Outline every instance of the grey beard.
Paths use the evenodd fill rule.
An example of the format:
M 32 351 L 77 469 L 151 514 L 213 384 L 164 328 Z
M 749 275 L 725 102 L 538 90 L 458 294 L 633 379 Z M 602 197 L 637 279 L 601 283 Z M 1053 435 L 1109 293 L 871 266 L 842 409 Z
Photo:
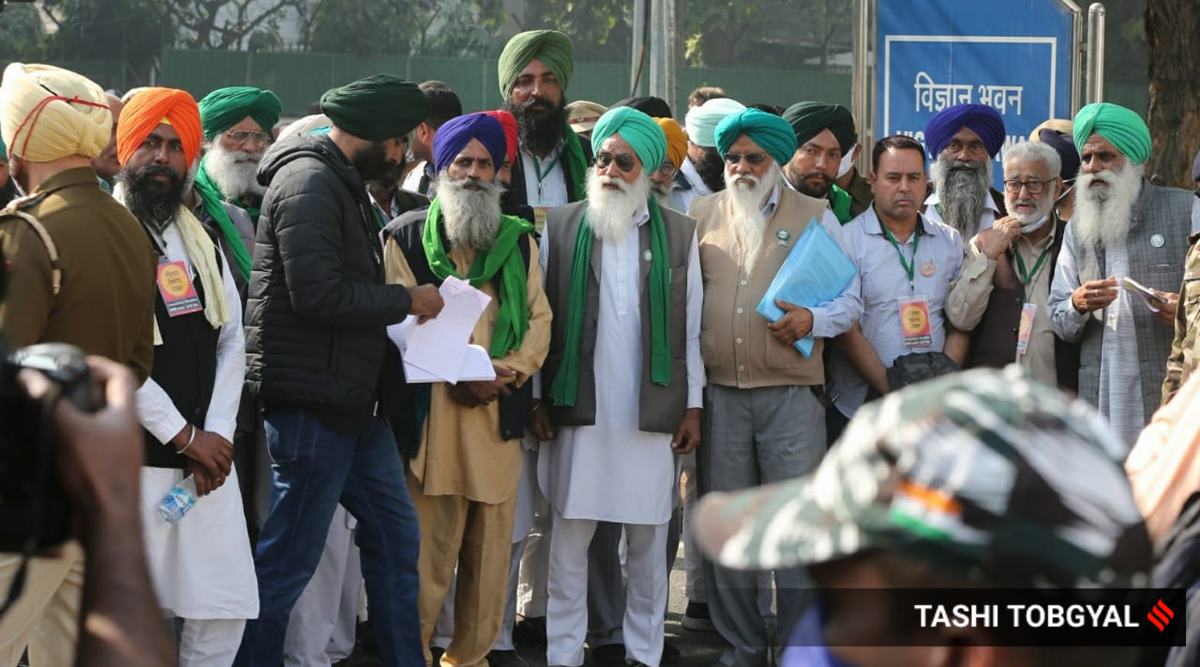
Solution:
M 499 229 L 501 217 L 500 199 L 504 189 L 496 183 L 465 178 L 453 181 L 444 169 L 439 176 L 437 197 L 440 204 L 447 237 L 453 246 L 463 245 L 478 251 L 491 249 Z M 479 191 L 465 187 L 469 181 L 479 186 Z
M 1119 171 L 1107 171 L 1096 174 L 1081 174 L 1077 181 L 1077 192 L 1074 214 L 1071 224 L 1075 238 L 1077 252 L 1082 249 L 1103 250 L 1126 239 L 1131 223 L 1132 209 L 1140 192 L 1143 166 L 1127 164 Z M 1091 183 L 1098 178 L 1102 178 L 1109 183 L 1108 187 L 1091 187 Z
M 992 178 L 992 168 L 990 159 L 983 165 L 962 161 L 939 158 L 932 166 L 932 176 L 939 199 L 943 221 L 958 231 L 963 239 L 969 239 L 978 232 L 980 218 L 986 208 L 987 198 L 991 196 L 989 190 Z
M 205 168 L 210 178 L 227 199 L 236 200 L 245 195 L 262 196 L 265 192 L 266 188 L 257 182 L 257 171 L 262 155 L 244 151 L 228 151 L 215 142 L 206 155 Z M 254 158 L 254 162 L 241 162 L 248 158 Z

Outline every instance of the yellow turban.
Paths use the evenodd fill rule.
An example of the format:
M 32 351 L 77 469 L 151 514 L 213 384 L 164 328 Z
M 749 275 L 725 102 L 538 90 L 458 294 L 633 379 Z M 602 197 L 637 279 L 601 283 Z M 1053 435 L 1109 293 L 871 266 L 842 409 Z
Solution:
M 47 65 L 12 63 L 5 69 L 0 87 L 0 133 L 11 154 L 33 162 L 45 162 L 76 155 L 93 159 L 106 149 L 112 137 L 112 118 L 104 92 L 97 84 L 74 72 Z
M 678 171 L 681 166 L 686 155 L 688 137 L 679 123 L 672 118 L 655 117 L 653 120 L 663 129 L 667 142 L 667 153 L 668 159 Z

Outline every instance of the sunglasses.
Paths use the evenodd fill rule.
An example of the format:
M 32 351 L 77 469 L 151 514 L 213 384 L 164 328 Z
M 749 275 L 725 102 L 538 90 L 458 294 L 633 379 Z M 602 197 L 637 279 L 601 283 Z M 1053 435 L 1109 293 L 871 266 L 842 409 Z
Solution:
M 272 141 L 272 136 L 263 132 L 239 130 L 226 132 L 225 135 L 237 144 L 243 145 L 250 141 L 260 145 L 269 145 Z
M 611 164 L 615 162 L 617 167 L 623 172 L 628 173 L 633 171 L 636 165 L 634 156 L 627 154 L 620 154 L 614 155 L 607 152 L 599 152 L 595 158 L 595 164 L 596 168 L 601 170 L 605 169 Z
M 725 160 L 728 164 L 735 165 L 744 159 L 750 166 L 761 166 L 769 157 L 764 153 L 758 152 L 741 154 L 739 153 L 729 153 L 725 156 Z

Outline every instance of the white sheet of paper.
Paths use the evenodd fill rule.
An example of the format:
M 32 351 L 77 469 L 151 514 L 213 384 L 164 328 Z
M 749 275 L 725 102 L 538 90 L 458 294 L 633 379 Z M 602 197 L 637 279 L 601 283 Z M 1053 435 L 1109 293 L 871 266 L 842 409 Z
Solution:
M 451 385 L 465 381 L 479 381 L 492 380 L 496 378 L 495 370 L 491 362 L 489 353 L 479 345 L 467 345 L 467 350 L 456 381 L 451 381 Z M 406 362 L 405 367 L 406 378 L 409 383 L 427 383 L 440 382 L 445 380 Z
M 451 276 L 445 280 L 439 290 L 444 301 L 444 307 L 437 317 L 422 324 L 414 323 L 402 331 L 396 332 L 405 339 L 404 358 L 406 365 L 418 368 L 442 381 L 455 382 L 459 380 L 471 335 L 478 320 L 492 298 L 463 281 Z
M 1158 301 L 1157 293 L 1130 277 L 1126 276 L 1121 281 L 1122 286 L 1127 290 L 1132 292 L 1137 295 L 1148 309 L 1155 313 L 1159 312 L 1161 309 L 1154 304 Z

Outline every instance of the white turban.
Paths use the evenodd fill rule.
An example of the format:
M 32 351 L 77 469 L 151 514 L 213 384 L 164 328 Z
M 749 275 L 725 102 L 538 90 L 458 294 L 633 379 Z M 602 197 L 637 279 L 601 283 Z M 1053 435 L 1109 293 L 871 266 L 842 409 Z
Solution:
M 0 87 L 0 133 L 11 154 L 33 162 L 46 162 L 70 156 L 97 157 L 111 142 L 113 121 L 104 91 L 89 79 L 70 71 L 47 65 L 12 63 L 5 69 Z
M 714 134 L 718 124 L 727 117 L 744 111 L 746 107 L 735 100 L 728 98 L 717 98 L 706 101 L 703 105 L 690 109 L 685 116 L 685 122 L 687 134 L 690 141 L 698 146 L 705 147 L 716 147 L 716 142 Z

